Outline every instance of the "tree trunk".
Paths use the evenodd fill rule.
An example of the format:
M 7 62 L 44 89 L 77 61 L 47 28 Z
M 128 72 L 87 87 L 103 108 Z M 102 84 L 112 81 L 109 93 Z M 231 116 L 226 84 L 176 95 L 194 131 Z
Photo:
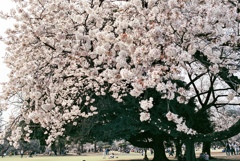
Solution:
M 153 148 L 154 152 L 154 157 L 152 161 L 168 161 L 170 160 L 166 157 L 165 150 L 164 146 L 163 141 L 159 140 L 154 140 L 154 144 L 152 148 Z
M 94 141 L 94 151 L 96 154 L 97 150 L 97 143 L 98 142 Z
M 196 161 L 196 157 L 195 153 L 194 142 L 192 140 L 188 140 L 185 142 L 186 146 L 186 152 L 185 153 L 186 157 L 186 161 Z
M 182 145 L 181 141 L 178 140 L 174 141 L 174 142 L 176 149 L 176 153 L 175 158 L 178 158 L 181 154 L 182 156 Z
M 148 149 L 144 148 L 144 159 L 142 160 L 146 161 L 150 161 L 149 160 L 147 156 L 147 150 Z
M 81 155 L 81 142 L 78 142 L 77 145 L 77 154 L 80 155 Z
M 84 147 L 82 143 L 80 146 L 81 149 L 81 153 L 84 153 Z
M 211 157 L 211 151 L 210 153 L 211 146 L 211 142 L 203 142 L 202 152 L 205 153 L 206 152 L 209 156 L 210 159 Z

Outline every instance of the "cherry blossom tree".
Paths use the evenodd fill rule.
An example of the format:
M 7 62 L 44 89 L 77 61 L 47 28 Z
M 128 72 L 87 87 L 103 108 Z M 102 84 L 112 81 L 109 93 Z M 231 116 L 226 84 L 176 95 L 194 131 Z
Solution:
M 66 134 L 64 126 L 70 124 L 76 125 L 78 118 L 86 118 L 98 114 L 98 106 L 94 104 L 96 96 L 103 96 L 109 92 L 116 101 L 124 103 L 124 97 L 129 95 L 138 99 L 140 108 L 138 112 L 140 121 L 147 123 L 151 122 L 152 116 L 151 110 L 155 101 L 151 96 L 143 97 L 147 90 L 152 89 L 160 93 L 162 99 L 171 101 L 176 99 L 183 106 L 194 100 L 197 106 L 187 110 L 187 116 L 183 114 L 172 103 L 164 116 L 170 122 L 174 123 L 175 127 L 166 131 L 170 136 L 175 137 L 183 136 L 187 144 L 187 160 L 195 161 L 193 146 L 194 141 L 214 139 L 225 131 L 214 134 L 210 134 L 206 137 L 198 134 L 194 127 L 194 116 L 198 116 L 203 111 L 209 111 L 227 104 L 239 105 L 239 78 L 234 74 L 238 72 L 239 56 L 239 2 L 235 0 L 194 0 L 190 1 L 178 0 L 132 0 L 120 3 L 113 0 L 64 0 L 15 0 L 17 7 L 8 14 L 2 14 L 2 18 L 12 18 L 16 20 L 16 25 L 6 31 L 7 36 L 1 39 L 8 45 L 5 62 L 11 70 L 8 82 L 4 84 L 1 109 L 7 109 L 9 101 L 20 97 L 22 102 L 16 113 L 10 120 L 13 124 L 12 136 L 8 139 L 16 144 L 23 134 L 17 123 L 23 120 L 28 124 L 32 121 L 41 125 L 48 135 L 47 143 L 51 144 L 57 137 Z M 208 81 L 204 84 L 204 88 L 199 88 L 199 80 L 207 77 Z M 29 140 L 31 130 L 26 126 L 25 140 Z M 188 84 L 184 87 L 176 85 L 178 80 L 184 81 Z M 239 121 L 228 129 L 231 130 L 239 126 Z M 155 123 L 161 123 L 160 119 Z

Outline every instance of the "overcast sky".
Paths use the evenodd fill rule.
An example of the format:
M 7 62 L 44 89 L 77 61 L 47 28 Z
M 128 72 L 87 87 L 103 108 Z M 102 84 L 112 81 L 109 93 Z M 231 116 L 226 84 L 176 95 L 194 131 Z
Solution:
M 7 74 L 9 71 L 9 70 L 5 65 L 3 62 L 3 58 L 5 54 L 5 46 L 1 41 L 0 44 L 0 82 L 8 81 L 7 80 Z M 14 22 L 10 20 L 6 20 L 0 19 L 0 35 L 4 37 L 4 33 L 6 29 L 10 27 L 13 23 Z M 12 1 L 10 0 L 5 0 L 3 1 L 5 2 L 1 3 L 0 8 L 1 11 L 7 12 L 14 6 Z
M 8 80 L 7 74 L 8 74 L 10 70 L 9 70 L 3 62 L 3 58 L 5 54 L 5 47 L 6 47 L 0 40 L 0 82 L 4 82 Z M 4 20 L 0 18 L 0 36 L 3 36 L 4 38 L 4 33 L 6 29 L 12 26 L 13 22 L 12 20 Z M 9 12 L 10 9 L 14 7 L 14 3 L 10 0 L 2 0 L 2 3 L 0 5 L 0 11 L 7 12 Z M 8 114 L 10 111 L 6 112 L 5 112 L 3 116 L 5 120 L 8 120 Z M 0 92 L 1 90 L 1 85 L 0 87 Z

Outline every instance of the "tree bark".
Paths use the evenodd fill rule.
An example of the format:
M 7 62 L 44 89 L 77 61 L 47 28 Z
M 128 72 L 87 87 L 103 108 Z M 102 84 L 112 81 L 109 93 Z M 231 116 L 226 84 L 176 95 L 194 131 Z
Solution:
M 82 143 L 80 146 L 81 149 L 81 153 L 84 153 L 84 147 Z
M 97 150 L 97 143 L 98 142 L 94 141 L 94 151 L 96 154 Z
M 146 161 L 150 161 L 149 160 L 147 156 L 147 150 L 148 149 L 144 148 L 144 159 L 142 160 Z
M 210 159 L 211 157 L 211 150 L 210 152 L 211 146 L 211 142 L 203 142 L 202 152 L 205 153 L 206 151 L 209 156 Z
M 80 155 L 81 155 L 81 142 L 78 142 L 77 145 L 77 154 Z
M 186 147 L 185 156 L 186 154 L 186 161 L 196 161 L 195 149 L 194 145 L 194 141 L 190 140 L 186 140 L 188 141 L 185 141 Z
M 154 157 L 152 161 L 168 161 L 170 160 L 166 157 L 165 150 L 164 146 L 163 141 L 159 140 L 154 140 L 154 143 L 152 149 L 153 147 L 154 153 Z
M 174 142 L 176 149 L 176 153 L 175 158 L 178 158 L 181 154 L 182 156 L 182 145 L 181 141 L 178 140 L 174 141 Z

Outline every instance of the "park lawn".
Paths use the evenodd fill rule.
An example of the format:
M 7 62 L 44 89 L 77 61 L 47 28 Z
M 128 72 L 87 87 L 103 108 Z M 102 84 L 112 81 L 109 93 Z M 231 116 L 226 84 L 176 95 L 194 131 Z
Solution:
M 105 159 L 104 160 L 102 155 L 96 155 L 92 156 L 34 156 L 30 158 L 25 156 L 22 158 L 19 156 L 10 156 L 12 157 L 6 156 L 0 160 L 7 161 L 85 161 L 83 160 L 88 161 L 120 161 L 127 160 L 125 161 L 132 160 L 142 160 L 143 157 L 140 155 L 117 155 L 115 156 L 119 158 L 109 159 L 107 158 Z
M 20 158 L 20 156 L 10 156 L 12 157 L 7 156 L 1 159 L 3 161 L 85 161 L 83 160 L 88 161 L 142 161 L 143 159 L 143 157 L 141 156 L 137 157 L 131 156 L 122 156 L 117 158 L 111 159 L 103 159 L 101 155 L 100 157 L 99 155 L 97 156 L 35 156 L 31 158 L 29 157 L 24 156 L 23 158 Z M 209 160 L 212 161 L 239 161 L 240 157 L 224 157 L 220 156 L 222 157 L 216 157 L 219 159 Z M 177 161 L 175 159 L 171 158 L 169 158 L 173 161 Z
M 113 159 L 108 159 L 107 157 L 105 160 L 101 154 L 102 153 L 97 153 L 89 154 L 78 156 L 34 156 L 31 158 L 26 156 L 26 155 L 22 158 L 18 155 L 19 156 L 14 156 L 8 157 L 10 156 L 5 156 L 5 157 L 0 159 L 0 161 L 44 161 L 88 161 L 141 161 L 143 160 L 143 156 L 139 153 L 122 154 L 115 152 L 115 158 Z M 212 161 L 240 161 L 240 155 L 232 156 L 226 156 L 225 153 L 221 153 L 220 151 L 213 151 L 212 153 L 213 157 L 218 158 L 216 159 L 209 160 Z M 176 161 L 177 160 L 173 157 L 168 158 L 172 161 Z M 153 156 L 153 155 L 148 154 L 148 158 L 151 160 Z M 197 157 L 198 155 L 199 151 L 198 153 L 197 151 Z
M 213 156 L 218 159 L 212 161 L 240 161 L 240 155 L 235 155 L 237 156 Z

